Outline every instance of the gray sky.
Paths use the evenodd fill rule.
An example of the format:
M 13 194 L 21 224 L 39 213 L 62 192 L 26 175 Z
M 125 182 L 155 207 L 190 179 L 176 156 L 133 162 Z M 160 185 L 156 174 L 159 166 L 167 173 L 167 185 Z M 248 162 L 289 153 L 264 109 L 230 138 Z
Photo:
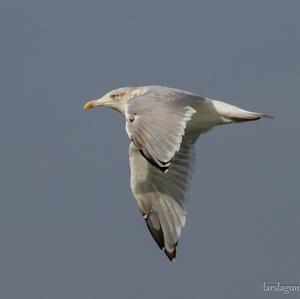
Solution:
M 39 1 L 2 2 L 0 12 L 0 81 L 0 138 L 1 142 L 0 171 L 0 299 L 134 298 L 265 298 L 263 282 L 300 283 L 299 253 L 300 199 L 299 192 L 299 136 L 300 34 L 300 2 L 272 0 L 138 1 L 63 1 L 43 4 Z M 115 87 L 149 84 L 168 85 L 226 101 L 250 110 L 266 112 L 276 116 L 275 120 L 220 127 L 201 137 L 197 145 L 197 170 L 191 186 L 187 223 L 180 240 L 176 264 L 170 263 L 154 243 L 132 198 L 129 185 L 128 140 L 121 115 L 111 110 L 83 111 L 82 106 L 86 100 L 95 98 Z

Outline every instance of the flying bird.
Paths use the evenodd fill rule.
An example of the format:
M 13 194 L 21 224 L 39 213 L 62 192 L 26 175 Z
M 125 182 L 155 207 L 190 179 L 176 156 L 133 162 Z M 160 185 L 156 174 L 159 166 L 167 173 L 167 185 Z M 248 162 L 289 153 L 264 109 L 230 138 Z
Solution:
M 262 118 L 271 118 L 271 116 L 263 113 L 250 112 L 224 102 L 204 97 L 182 90 L 161 86 L 145 86 L 141 87 L 129 87 L 119 88 L 106 93 L 103 97 L 86 103 L 83 109 L 89 109 L 97 107 L 109 107 L 115 109 L 125 116 L 126 122 L 126 131 L 131 141 L 129 148 L 129 158 L 131 173 L 131 189 L 150 232 L 157 244 L 171 261 L 175 259 L 178 239 L 185 224 L 187 192 L 193 171 L 195 159 L 195 152 L 194 145 L 200 135 L 208 131 L 215 126 L 219 125 L 252 121 Z

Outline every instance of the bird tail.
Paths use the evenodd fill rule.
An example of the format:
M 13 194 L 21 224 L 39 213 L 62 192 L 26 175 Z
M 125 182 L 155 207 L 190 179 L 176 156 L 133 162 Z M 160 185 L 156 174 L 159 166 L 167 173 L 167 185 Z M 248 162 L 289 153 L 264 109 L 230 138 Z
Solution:
M 240 108 L 220 101 L 215 100 L 211 100 L 216 110 L 220 116 L 221 116 L 224 123 L 241 122 L 251 121 L 260 119 L 261 118 L 274 118 L 274 117 L 268 114 L 248 111 Z

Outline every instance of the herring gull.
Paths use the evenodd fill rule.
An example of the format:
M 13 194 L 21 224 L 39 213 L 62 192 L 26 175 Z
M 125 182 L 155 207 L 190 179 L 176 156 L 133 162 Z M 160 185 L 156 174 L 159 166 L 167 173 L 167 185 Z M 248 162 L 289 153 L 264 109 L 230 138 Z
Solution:
M 261 118 L 272 118 L 268 115 L 263 113 L 250 112 L 224 102 L 204 97 L 182 90 L 161 86 L 145 86 L 141 87 L 129 87 L 119 88 L 109 92 L 100 98 L 86 103 L 83 109 L 90 109 L 96 107 L 109 107 L 115 109 L 125 116 L 126 122 L 126 131 L 131 141 L 129 148 L 129 158 L 131 173 L 131 189 L 150 232 L 157 244 L 171 261 L 175 259 L 178 239 L 185 224 L 186 212 L 187 190 L 192 176 L 195 159 L 195 152 L 194 145 L 199 136 L 218 125 L 243 122 L 257 120 Z

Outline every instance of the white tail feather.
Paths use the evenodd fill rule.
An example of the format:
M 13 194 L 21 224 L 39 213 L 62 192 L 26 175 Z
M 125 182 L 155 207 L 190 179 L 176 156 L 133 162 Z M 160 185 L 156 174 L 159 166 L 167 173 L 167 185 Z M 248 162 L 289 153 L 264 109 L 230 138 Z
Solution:
M 212 100 L 212 104 L 213 104 L 216 110 L 222 118 L 223 118 L 224 122 L 237 122 L 255 120 L 261 118 L 273 118 L 273 116 L 264 113 L 260 113 L 248 111 L 232 105 L 216 100 Z

